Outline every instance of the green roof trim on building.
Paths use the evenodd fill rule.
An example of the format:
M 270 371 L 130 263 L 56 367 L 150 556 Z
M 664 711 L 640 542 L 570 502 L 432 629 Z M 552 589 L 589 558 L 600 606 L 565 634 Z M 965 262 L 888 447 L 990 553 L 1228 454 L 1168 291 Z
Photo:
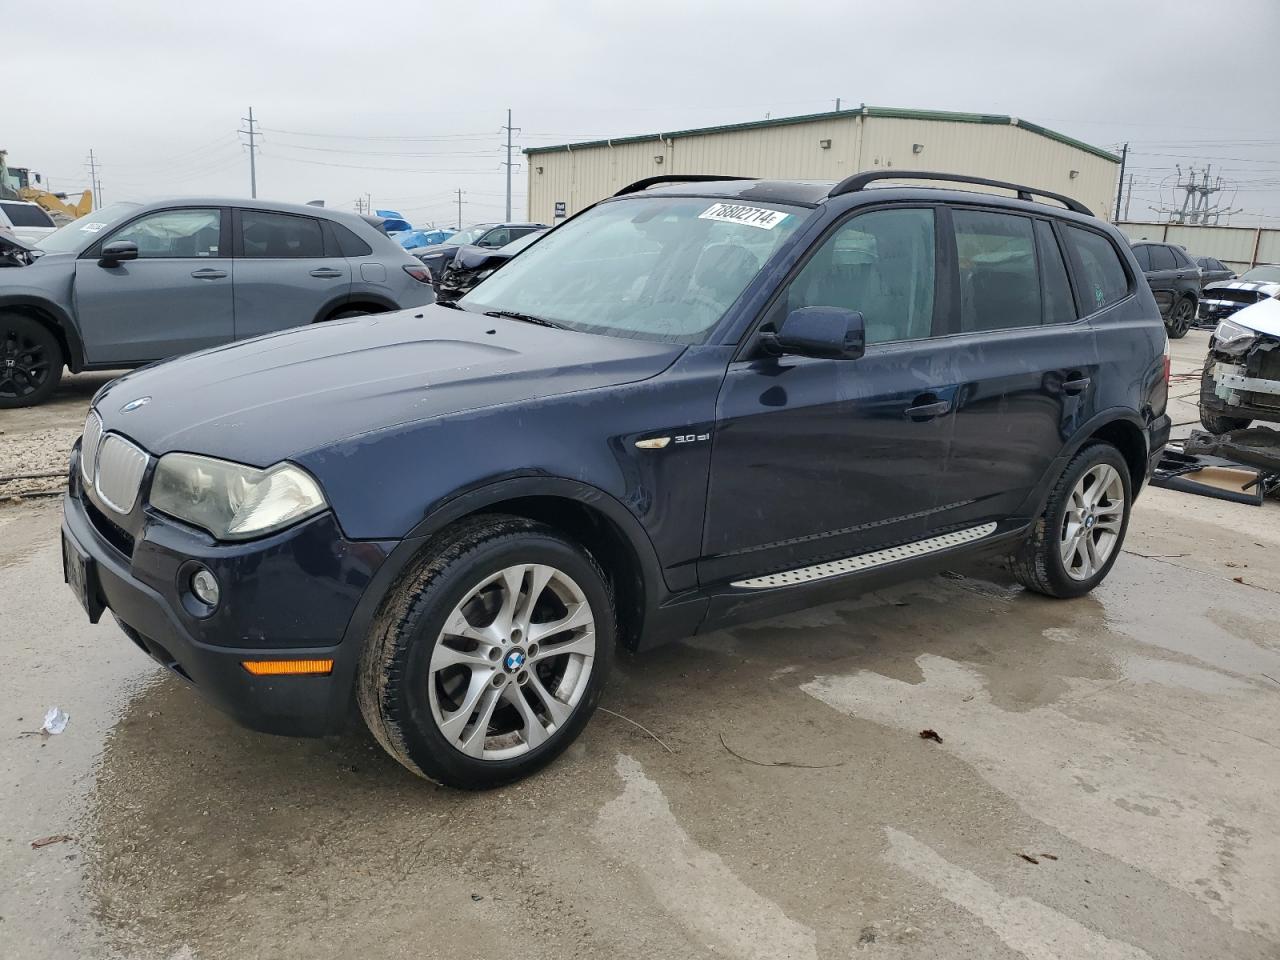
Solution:
M 790 125 L 815 121 L 863 116 L 918 120 L 929 120 L 1011 126 L 1015 126 L 1116 163 L 1121 162 L 1119 157 L 1107 151 L 1071 137 L 1027 121 L 1004 115 L 864 106 L 857 109 L 834 111 L 790 117 L 754 121 L 641 135 L 565 144 L 524 148 L 523 153 L 530 155 L 549 152 L 592 148 L 754 129 Z

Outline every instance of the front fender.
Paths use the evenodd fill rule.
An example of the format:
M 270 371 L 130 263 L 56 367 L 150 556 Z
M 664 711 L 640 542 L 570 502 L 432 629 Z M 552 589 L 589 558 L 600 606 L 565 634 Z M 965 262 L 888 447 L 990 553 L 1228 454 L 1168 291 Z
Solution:
M 67 365 L 74 373 L 84 368 L 84 358 L 83 344 L 78 331 L 68 311 L 50 298 L 47 292 L 38 288 L 21 286 L 7 286 L 0 294 L 0 310 L 9 307 L 23 307 L 37 310 L 50 317 L 65 339 L 68 350 Z

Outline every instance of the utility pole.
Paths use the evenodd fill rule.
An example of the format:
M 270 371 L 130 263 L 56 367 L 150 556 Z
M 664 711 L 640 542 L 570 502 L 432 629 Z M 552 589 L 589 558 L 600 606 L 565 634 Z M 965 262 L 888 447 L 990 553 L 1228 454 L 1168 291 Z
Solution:
M 1131 172 L 1129 175 L 1129 181 L 1125 196 L 1124 213 L 1125 222 L 1129 220 L 1130 203 L 1132 198 L 1134 174 Z
M 1115 207 L 1115 214 L 1113 220 L 1119 221 L 1121 213 L 1121 203 L 1124 191 L 1124 182 L 1129 144 L 1126 142 L 1123 146 L 1119 172 L 1118 185 L 1118 190 Z
M 506 221 L 510 223 L 512 216 L 512 174 L 513 166 L 511 157 L 513 145 L 512 140 L 512 133 L 519 128 L 513 128 L 511 124 L 512 118 L 512 111 L 508 108 L 507 115 L 507 125 L 501 128 L 507 132 L 506 147 L 506 200 L 505 211 Z
M 457 195 L 457 230 L 461 232 L 462 226 L 462 216 L 463 192 L 460 188 L 456 191 Z
M 89 152 L 88 164 L 90 169 L 90 188 L 92 192 L 94 201 L 94 208 L 97 209 L 101 207 L 100 194 L 100 187 L 97 176 L 96 167 L 96 161 L 92 147 Z
M 248 117 L 242 119 L 248 124 L 248 130 L 240 130 L 239 132 L 247 135 L 249 139 L 248 145 L 249 149 L 251 185 L 251 197 L 256 199 L 256 139 L 255 122 L 252 106 L 248 111 Z
M 841 98 L 837 97 L 835 100 L 835 109 L 838 113 L 841 109 Z

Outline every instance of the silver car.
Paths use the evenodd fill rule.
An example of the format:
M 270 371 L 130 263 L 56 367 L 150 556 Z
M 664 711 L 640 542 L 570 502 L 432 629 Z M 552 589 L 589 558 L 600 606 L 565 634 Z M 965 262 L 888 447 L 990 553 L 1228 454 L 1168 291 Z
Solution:
M 418 307 L 433 301 L 429 270 L 364 218 L 344 211 L 254 200 L 182 199 L 145 204 L 119 203 L 99 209 L 41 239 L 34 253 L 8 259 L 12 266 L 0 270 L 0 408 L 34 405 L 50 397 L 65 367 L 77 371 L 131 367 L 296 326 L 378 312 Z

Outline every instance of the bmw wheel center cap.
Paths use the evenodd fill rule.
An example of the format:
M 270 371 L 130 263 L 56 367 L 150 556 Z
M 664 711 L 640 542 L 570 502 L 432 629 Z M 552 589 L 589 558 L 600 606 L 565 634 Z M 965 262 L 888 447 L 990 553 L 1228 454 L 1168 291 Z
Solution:
M 526 661 L 526 657 L 525 653 L 519 650 L 513 650 L 507 654 L 504 662 L 508 671 L 516 671 L 522 668 Z

